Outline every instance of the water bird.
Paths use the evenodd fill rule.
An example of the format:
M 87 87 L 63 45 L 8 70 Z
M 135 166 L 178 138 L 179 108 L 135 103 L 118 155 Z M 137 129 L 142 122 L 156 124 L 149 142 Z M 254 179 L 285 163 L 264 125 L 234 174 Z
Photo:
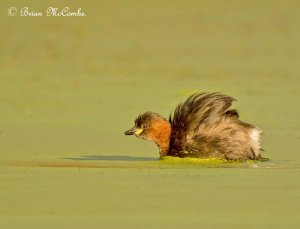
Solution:
M 123 134 L 128 135 L 134 135 L 139 138 L 153 142 L 159 147 L 159 153 L 161 157 L 165 156 L 201 158 L 223 158 L 229 160 L 259 160 L 261 157 L 260 136 L 262 131 L 253 125 L 240 121 L 238 111 L 230 108 L 235 99 L 229 96 L 218 93 L 197 93 L 190 96 L 176 107 L 174 112 L 170 115 L 168 120 L 156 113 L 148 111 L 138 116 L 135 120 L 134 127 Z

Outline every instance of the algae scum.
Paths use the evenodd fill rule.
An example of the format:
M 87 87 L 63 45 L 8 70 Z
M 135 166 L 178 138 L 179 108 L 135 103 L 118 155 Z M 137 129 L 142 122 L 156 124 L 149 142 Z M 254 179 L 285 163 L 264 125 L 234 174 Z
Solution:
M 0 153 L 0 228 L 173 228 L 299 228 L 300 196 L 300 118 L 300 70 L 299 66 L 300 6 L 296 1 L 253 1 L 249 3 L 238 1 L 223 2 L 203 1 L 170 1 L 150 2 L 130 0 L 126 1 L 84 1 L 68 3 L 72 11 L 82 7 L 87 17 L 35 17 L 7 16 L 6 12 L 9 7 L 24 8 L 23 1 L 4 1 L 1 5 L 3 12 L 0 16 Z M 263 156 L 271 159 L 267 161 L 230 162 L 217 159 L 193 159 L 165 158 L 159 161 L 156 145 L 124 137 L 123 132 L 133 124 L 134 117 L 146 111 L 158 112 L 167 118 L 177 104 L 196 91 L 201 92 L 222 92 L 237 98 L 234 108 L 238 109 L 242 120 L 255 125 L 264 131 L 262 138 Z M 49 7 L 45 1 L 36 1 L 29 6 L 33 11 L 43 11 Z M 62 8 L 66 6 L 64 2 L 56 1 L 54 5 Z
M 251 160 L 242 161 L 238 161 L 228 160 L 220 158 L 181 158 L 166 156 L 161 158 L 162 162 L 169 164 L 178 165 L 193 165 L 198 167 L 196 168 L 202 168 L 200 167 L 209 168 L 260 168 L 264 168 L 276 165 L 267 158 L 263 158 L 257 161 Z

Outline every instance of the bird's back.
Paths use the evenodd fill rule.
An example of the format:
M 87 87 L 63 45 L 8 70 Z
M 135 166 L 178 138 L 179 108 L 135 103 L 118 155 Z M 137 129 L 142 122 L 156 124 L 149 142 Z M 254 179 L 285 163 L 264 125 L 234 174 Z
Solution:
M 217 93 L 203 94 L 195 94 L 191 96 L 184 102 L 178 105 L 175 110 L 172 118 L 170 115 L 171 130 L 170 145 L 168 155 L 183 157 L 220 157 L 228 159 L 260 159 L 260 154 L 259 137 L 260 131 L 254 126 L 239 120 L 238 112 L 235 110 L 228 110 L 235 99 L 231 97 Z

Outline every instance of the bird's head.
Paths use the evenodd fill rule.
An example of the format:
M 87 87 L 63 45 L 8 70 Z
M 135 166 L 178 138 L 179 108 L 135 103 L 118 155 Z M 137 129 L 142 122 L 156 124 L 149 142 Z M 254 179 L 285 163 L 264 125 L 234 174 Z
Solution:
M 139 138 L 141 138 L 147 140 L 152 140 L 151 137 L 151 136 L 155 134 L 156 131 L 160 131 L 157 128 L 159 127 L 158 124 L 163 121 L 165 121 L 166 120 L 159 115 L 155 113 L 151 112 L 146 112 L 146 113 L 139 115 L 135 120 L 135 122 L 134 127 L 124 133 L 126 135 L 134 135 Z
M 155 142 L 158 145 L 160 153 L 161 156 L 166 154 L 168 152 L 170 139 L 171 129 L 170 123 L 165 119 L 159 115 L 155 113 L 151 112 L 147 112 L 145 113 L 140 115 L 135 119 L 135 123 L 134 127 L 124 133 L 126 135 L 134 135 L 139 138 Z

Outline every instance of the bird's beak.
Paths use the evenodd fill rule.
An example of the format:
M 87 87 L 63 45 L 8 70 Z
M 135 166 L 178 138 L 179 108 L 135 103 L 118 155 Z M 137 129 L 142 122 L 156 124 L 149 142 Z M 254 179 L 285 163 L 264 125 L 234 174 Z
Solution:
M 143 129 L 135 127 L 131 128 L 133 129 L 128 130 L 125 132 L 123 133 L 126 135 L 138 135 L 143 132 Z

